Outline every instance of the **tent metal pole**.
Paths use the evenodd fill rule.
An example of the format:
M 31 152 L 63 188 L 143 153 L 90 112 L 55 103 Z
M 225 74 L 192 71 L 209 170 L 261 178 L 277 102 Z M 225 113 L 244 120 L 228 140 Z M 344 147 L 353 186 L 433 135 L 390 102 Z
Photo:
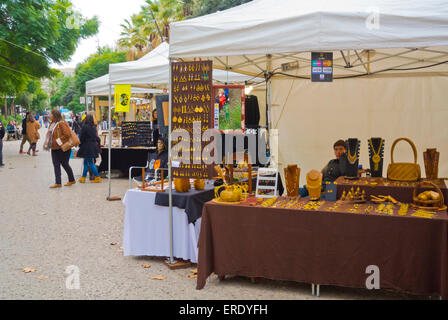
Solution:
M 108 125 L 109 132 L 108 137 L 109 142 L 108 143 L 108 199 L 112 198 L 111 197 L 111 146 L 112 140 L 111 121 L 111 94 L 112 88 L 111 90 L 111 86 L 109 83 L 109 98 L 108 96 L 109 106 Z
M 267 145 L 270 151 L 271 147 L 270 142 L 271 122 L 270 112 L 271 104 L 271 74 L 273 70 L 272 67 L 272 55 L 269 54 L 265 56 L 267 57 L 266 65 L 268 77 L 267 84 L 267 103 L 266 114 L 267 136 Z
M 168 141 L 168 164 L 169 186 L 169 211 L 170 245 L 170 253 L 169 264 L 175 264 L 176 262 L 173 256 L 173 217 L 172 194 L 172 149 L 171 151 L 172 145 L 171 137 L 172 133 L 172 91 L 172 60 L 170 57 L 169 62 L 169 108 Z
M 86 113 L 88 113 L 89 112 L 88 107 L 88 97 L 87 92 L 85 98 Z

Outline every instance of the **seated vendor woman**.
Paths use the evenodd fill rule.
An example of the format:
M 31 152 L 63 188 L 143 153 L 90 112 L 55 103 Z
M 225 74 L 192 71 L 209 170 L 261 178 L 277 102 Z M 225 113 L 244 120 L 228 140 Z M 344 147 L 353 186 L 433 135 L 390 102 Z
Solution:
M 168 156 L 167 139 L 163 137 L 159 137 L 158 139 L 157 146 L 157 156 L 154 161 L 151 172 L 154 177 L 155 171 L 156 170 L 160 168 L 164 168 L 164 177 L 167 178 Z M 156 178 L 160 179 L 160 173 L 158 173 L 158 177 Z
M 334 152 L 336 159 L 330 160 L 328 164 L 321 171 L 323 175 L 322 182 L 322 186 L 324 187 L 326 182 L 334 182 L 338 177 L 346 175 L 346 160 L 345 162 L 346 154 L 346 143 L 342 140 L 337 140 L 333 146 Z M 302 197 L 308 196 L 308 191 L 305 186 L 302 188 L 300 188 L 299 193 Z

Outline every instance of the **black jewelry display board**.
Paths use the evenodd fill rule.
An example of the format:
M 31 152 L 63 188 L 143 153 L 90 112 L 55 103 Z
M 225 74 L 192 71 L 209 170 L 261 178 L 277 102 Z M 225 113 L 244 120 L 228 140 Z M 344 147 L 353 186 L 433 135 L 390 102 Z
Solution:
M 150 147 L 153 145 L 152 136 L 152 129 L 150 121 L 133 121 L 131 122 L 122 122 L 122 126 L 121 130 L 122 134 L 122 147 Z
M 360 147 L 360 140 L 356 138 L 349 138 L 347 141 L 347 177 L 357 178 L 358 176 L 359 155 Z
M 381 138 L 373 138 L 368 140 L 369 153 L 370 171 L 372 177 L 382 177 L 384 157 L 384 147 L 385 141 Z

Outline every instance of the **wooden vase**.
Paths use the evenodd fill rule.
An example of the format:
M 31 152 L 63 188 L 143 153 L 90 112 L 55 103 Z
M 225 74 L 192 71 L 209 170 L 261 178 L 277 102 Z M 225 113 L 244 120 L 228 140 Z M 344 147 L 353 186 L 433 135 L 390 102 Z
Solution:
M 289 197 L 296 197 L 299 195 L 300 169 L 297 165 L 288 165 L 284 170 L 285 181 L 287 193 L 288 198 Z
M 428 179 L 434 180 L 438 179 L 438 168 L 440 152 L 439 151 L 438 153 L 436 148 L 431 148 L 433 149 L 427 149 L 424 153 L 423 152 L 426 177 Z
M 204 189 L 205 185 L 205 180 L 203 179 L 195 179 L 194 182 L 194 186 L 195 190 L 199 191 Z
M 187 177 L 187 179 L 183 178 L 175 178 L 174 181 L 175 189 L 176 191 L 181 193 L 184 192 L 188 192 L 190 189 L 190 181 Z

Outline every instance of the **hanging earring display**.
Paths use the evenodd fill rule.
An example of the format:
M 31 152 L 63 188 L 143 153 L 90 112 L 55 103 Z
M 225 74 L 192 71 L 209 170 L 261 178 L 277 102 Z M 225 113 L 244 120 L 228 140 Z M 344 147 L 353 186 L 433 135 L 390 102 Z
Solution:
M 206 131 L 212 128 L 212 123 L 213 115 L 209 112 L 212 101 L 205 98 L 212 95 L 212 81 L 213 77 L 212 70 L 212 61 L 190 61 L 186 62 L 178 62 L 172 63 L 172 86 L 173 90 L 172 95 L 172 125 L 174 129 L 182 129 L 192 134 L 195 123 L 199 123 L 199 128 L 201 133 Z M 209 179 L 213 174 L 213 167 L 204 163 L 206 158 L 202 156 L 202 152 L 209 142 L 199 139 L 200 147 L 191 145 L 188 151 L 190 161 L 194 162 L 192 167 L 187 163 L 180 163 L 178 167 L 173 167 L 173 174 L 178 177 L 198 179 Z
M 359 156 L 360 144 L 360 140 L 356 138 L 350 138 L 347 142 L 347 177 L 350 178 L 358 178 L 358 172 Z
M 370 161 L 370 168 L 371 176 L 374 177 L 382 177 L 383 166 L 384 152 L 384 140 L 381 138 L 372 138 L 368 140 L 369 153 Z

